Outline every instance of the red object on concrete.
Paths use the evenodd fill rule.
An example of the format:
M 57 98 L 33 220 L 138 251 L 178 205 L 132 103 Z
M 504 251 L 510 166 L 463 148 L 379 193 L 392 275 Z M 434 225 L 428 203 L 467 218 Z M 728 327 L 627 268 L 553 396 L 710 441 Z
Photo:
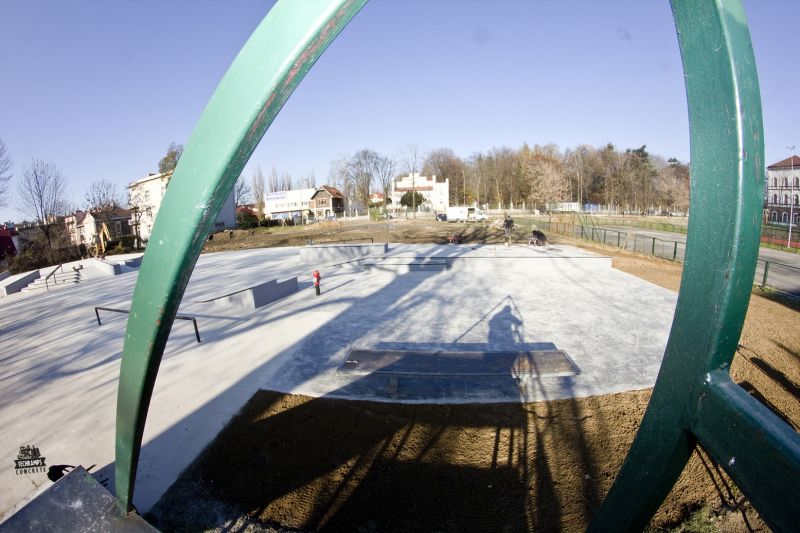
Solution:
M 315 270 L 312 274 L 313 281 L 315 289 L 317 295 L 320 295 L 320 284 L 321 276 L 319 271 Z

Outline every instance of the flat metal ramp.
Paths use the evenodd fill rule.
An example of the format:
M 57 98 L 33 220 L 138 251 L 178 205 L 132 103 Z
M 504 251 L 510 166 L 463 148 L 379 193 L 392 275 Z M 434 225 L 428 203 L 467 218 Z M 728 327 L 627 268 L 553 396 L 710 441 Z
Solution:
M 109 492 L 83 468 L 79 466 L 71 471 L 2 524 L 0 524 L 0 532 L 29 532 L 33 533 L 66 532 L 93 532 L 152 533 L 158 531 L 134 512 L 125 513 L 119 507 L 114 496 Z
M 395 376 L 439 377 L 452 376 L 469 377 L 492 376 L 503 376 L 524 377 L 529 376 L 546 377 L 571 376 L 579 374 L 579 370 L 567 353 L 561 350 L 499 351 L 435 351 L 387 350 L 353 349 L 348 353 L 339 370 L 340 372 L 364 375 L 373 374 L 385 374 Z

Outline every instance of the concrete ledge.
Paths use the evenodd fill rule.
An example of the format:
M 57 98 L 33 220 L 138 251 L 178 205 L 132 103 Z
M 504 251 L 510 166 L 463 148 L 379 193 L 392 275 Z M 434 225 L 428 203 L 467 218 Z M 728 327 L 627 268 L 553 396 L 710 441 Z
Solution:
M 297 291 L 298 287 L 297 277 L 293 277 L 283 281 L 273 280 L 242 290 L 233 293 L 207 300 L 202 300 L 203 303 L 210 302 L 215 305 L 253 310 L 278 300 Z
M 510 267 L 524 265 L 532 270 L 543 268 L 547 269 L 557 268 L 561 265 L 567 264 L 585 270 L 608 270 L 613 266 L 611 257 L 596 256 L 592 257 L 583 256 L 579 257 L 556 257 L 543 255 L 542 257 L 466 257 L 446 258 L 448 267 L 458 271 L 473 272 L 493 271 L 498 268 L 503 269 L 505 264 Z
M 39 533 L 73 531 L 110 531 L 126 533 L 148 533 L 158 531 L 135 513 L 125 513 L 117 506 L 114 496 L 88 473 L 83 467 L 78 466 L 48 488 L 0 526 L 3 531 Z
M 373 255 L 382 255 L 388 252 L 388 243 L 371 243 L 367 244 L 345 244 L 317 245 L 307 246 L 299 249 L 299 254 L 300 262 L 306 264 L 321 264 L 339 261 L 347 261 Z
M 41 277 L 39 270 L 35 270 L 26 274 L 20 275 L 9 280 L 4 280 L 4 284 L 0 288 L 0 296 L 7 296 L 11 294 L 19 292 L 35 280 Z
M 121 265 L 109 262 L 98 258 L 94 258 L 91 266 L 95 268 L 104 274 L 108 276 L 114 276 L 118 275 L 121 271 Z
M 0 274 L 0 281 L 2 281 L 10 277 L 11 275 L 10 271 L 7 270 L 1 273 Z
M 445 259 L 427 258 L 410 261 L 384 260 L 366 264 L 365 267 L 401 273 L 418 272 L 440 272 L 448 269 L 448 263 Z

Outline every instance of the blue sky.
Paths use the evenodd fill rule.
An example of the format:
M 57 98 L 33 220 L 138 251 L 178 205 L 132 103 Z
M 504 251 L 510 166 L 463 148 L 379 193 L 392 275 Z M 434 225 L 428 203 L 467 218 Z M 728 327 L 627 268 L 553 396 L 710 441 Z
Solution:
M 554 143 L 561 147 L 612 142 L 622 149 L 646 144 L 652 153 L 688 161 L 688 123 L 679 51 L 668 0 L 535 0 L 513 1 L 371 0 L 331 46 L 294 93 L 256 150 L 245 172 L 249 175 L 254 164 L 303 177 L 314 171 L 318 183 L 325 183 L 332 159 L 365 148 L 396 156 L 412 141 L 424 151 L 447 146 L 463 157 L 491 147 Z M 205 105 L 230 62 L 274 2 L 249 0 L 151 1 L 130 2 L 5 0 L 0 18 L 0 133 L 14 162 L 11 205 L 0 209 L 0 221 L 22 219 L 14 206 L 17 179 L 33 157 L 53 161 L 68 179 L 73 204 L 82 205 L 88 185 L 103 178 L 117 183 L 120 193 L 129 182 L 155 171 L 170 142 L 186 143 Z M 800 114 L 796 100 L 800 85 L 800 42 L 794 27 L 800 18 L 799 0 L 744 0 L 759 69 L 765 124 L 766 160 L 770 163 L 788 156 L 787 146 L 800 145 Z

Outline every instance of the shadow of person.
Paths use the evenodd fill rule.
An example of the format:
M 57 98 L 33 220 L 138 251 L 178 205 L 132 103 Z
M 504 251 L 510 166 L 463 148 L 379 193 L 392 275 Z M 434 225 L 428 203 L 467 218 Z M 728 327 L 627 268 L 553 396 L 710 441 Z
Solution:
M 523 321 L 514 311 L 508 303 L 503 309 L 492 317 L 489 322 L 489 327 L 488 340 L 490 347 L 496 348 L 500 348 L 505 345 L 523 343 L 522 329 Z

